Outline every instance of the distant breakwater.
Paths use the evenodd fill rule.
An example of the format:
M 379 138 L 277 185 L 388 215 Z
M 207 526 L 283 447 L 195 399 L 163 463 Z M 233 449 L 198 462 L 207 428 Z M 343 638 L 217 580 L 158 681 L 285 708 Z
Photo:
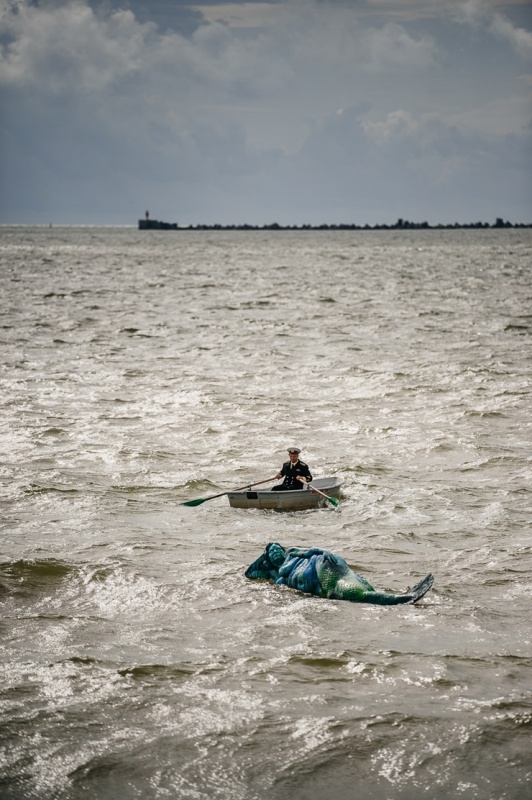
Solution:
M 412 222 L 399 218 L 395 224 L 358 225 L 349 223 L 312 225 L 308 224 L 298 225 L 282 225 L 275 223 L 262 225 L 234 224 L 230 225 L 212 224 L 182 225 L 149 219 L 139 219 L 138 224 L 139 230 L 220 231 L 302 231 L 377 230 L 403 230 L 486 229 L 513 228 L 532 228 L 532 223 L 512 223 L 498 217 L 494 224 L 483 222 L 468 223 L 436 224 L 432 225 L 427 222 Z

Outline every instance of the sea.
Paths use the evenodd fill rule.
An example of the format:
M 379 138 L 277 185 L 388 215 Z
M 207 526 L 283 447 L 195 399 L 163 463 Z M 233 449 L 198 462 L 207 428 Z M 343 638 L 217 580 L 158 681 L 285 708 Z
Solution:
M 521 800 L 532 797 L 532 229 L 140 231 L 132 227 L 52 227 L 0 228 L 0 798 L 9 800 Z M 434 587 L 417 605 L 382 606 L 324 599 L 244 577 L 245 569 L 273 540 L 287 547 L 322 547 L 340 555 L 379 591 L 403 593 L 431 571 Z M 223 492 L 273 478 L 296 445 L 315 476 L 342 479 L 341 503 L 298 512 L 232 508 Z

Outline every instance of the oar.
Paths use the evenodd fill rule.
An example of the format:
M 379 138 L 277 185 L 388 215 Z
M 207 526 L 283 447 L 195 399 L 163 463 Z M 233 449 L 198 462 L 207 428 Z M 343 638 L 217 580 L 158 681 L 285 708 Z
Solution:
M 310 484 L 310 487 L 311 491 L 315 492 L 321 495 L 332 503 L 333 506 L 338 507 L 339 505 L 339 500 L 335 498 L 329 496 Z
M 234 491 L 240 491 L 255 486 L 275 480 L 276 476 L 269 478 L 264 480 L 249 484 L 249 483 L 241 487 L 224 492 L 211 496 L 206 497 L 180 503 L 180 505 L 189 506 L 197 506 L 205 502 L 219 497 L 224 496 Z

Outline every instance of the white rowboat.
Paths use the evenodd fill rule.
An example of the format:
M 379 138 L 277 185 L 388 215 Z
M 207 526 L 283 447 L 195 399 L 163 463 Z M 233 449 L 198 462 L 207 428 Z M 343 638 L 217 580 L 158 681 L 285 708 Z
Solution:
M 270 488 L 256 491 L 251 488 L 226 493 L 231 507 L 247 509 L 254 508 L 293 511 L 312 509 L 328 504 L 327 499 L 320 494 L 313 492 L 308 487 L 300 490 L 274 491 Z M 327 477 L 313 480 L 309 487 L 314 487 L 328 496 L 338 499 L 343 480 L 333 477 Z

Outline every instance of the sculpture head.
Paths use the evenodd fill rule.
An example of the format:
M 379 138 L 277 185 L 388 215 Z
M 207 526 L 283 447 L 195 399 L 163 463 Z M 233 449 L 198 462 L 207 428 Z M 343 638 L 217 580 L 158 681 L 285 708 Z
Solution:
M 273 542 L 268 543 L 263 554 L 247 568 L 245 575 L 248 579 L 257 580 L 271 580 L 275 581 L 279 575 L 279 569 L 284 562 L 286 554 L 285 549 L 278 543 Z

